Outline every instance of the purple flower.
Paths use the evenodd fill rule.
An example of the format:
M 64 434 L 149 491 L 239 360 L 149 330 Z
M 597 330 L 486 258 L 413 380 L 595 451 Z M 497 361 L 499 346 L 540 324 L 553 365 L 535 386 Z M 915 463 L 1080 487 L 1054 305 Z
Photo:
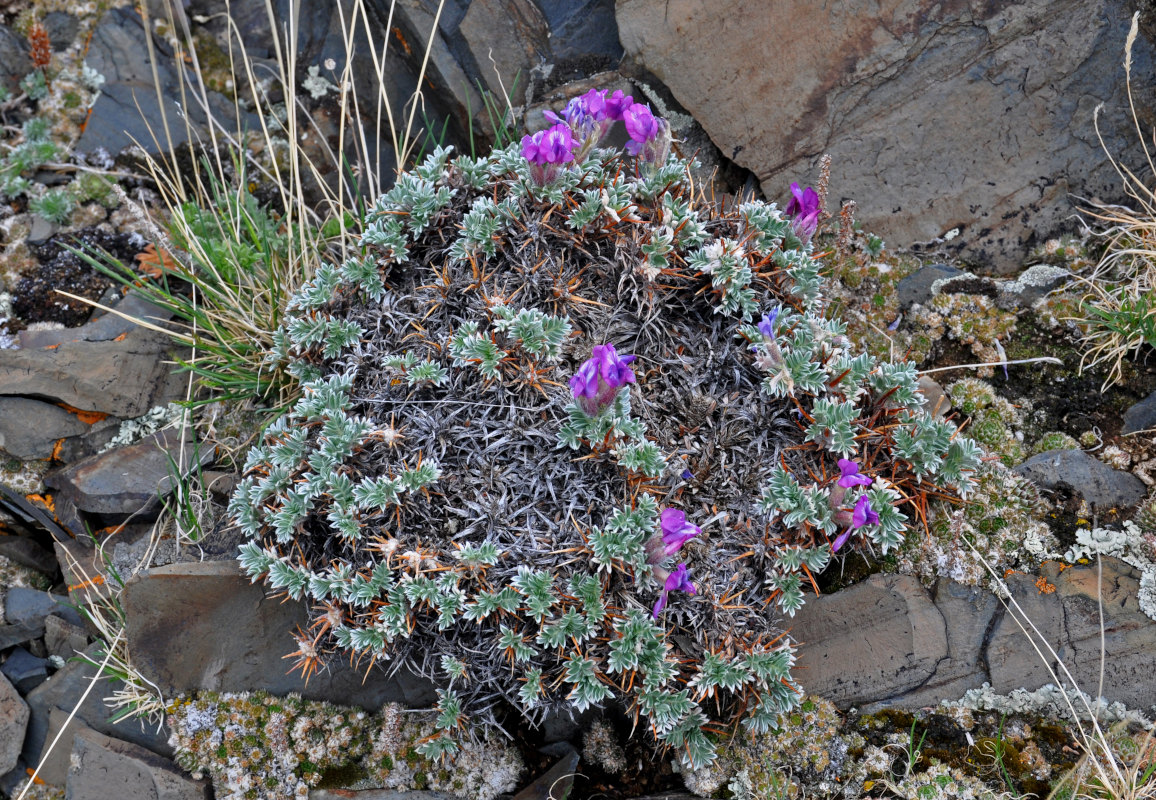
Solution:
M 790 188 L 793 195 L 785 210 L 786 215 L 792 219 L 792 227 L 797 237 L 805 242 L 810 240 L 817 231 L 821 209 L 819 196 L 811 186 L 802 191 L 796 183 L 792 183 Z
M 832 553 L 838 552 L 838 551 L 846 542 L 850 537 L 854 529 L 853 528 L 849 528 L 841 534 L 832 544 Z
M 634 103 L 624 111 L 624 120 L 627 132 L 631 139 L 640 145 L 655 138 L 659 132 L 659 121 L 654 116 L 648 104 Z
M 564 124 L 557 124 L 547 130 L 524 136 L 522 140 L 522 155 L 529 162 L 532 182 L 538 186 L 544 186 L 557 178 L 561 165 L 574 160 L 574 150 L 576 145 L 569 127 Z
M 546 130 L 524 136 L 522 142 L 522 154 L 530 163 L 539 165 L 560 164 L 573 160 L 573 150 L 575 145 L 570 128 L 564 124 L 557 124 Z
M 620 357 L 612 344 L 594 346 L 591 356 L 570 379 L 570 388 L 575 399 L 584 412 L 592 416 L 596 415 L 612 404 L 619 388 L 626 384 L 635 382 L 635 377 L 628 365 L 637 358 L 633 355 Z
M 591 89 L 579 98 L 582 102 L 586 113 L 591 116 L 600 121 L 606 118 L 607 94 L 606 90 Z
M 660 525 L 662 533 L 663 552 L 666 557 L 672 556 L 690 539 L 701 533 L 701 528 L 687 521 L 685 513 L 679 509 L 667 508 L 661 512 Z
M 666 576 L 663 590 L 652 612 L 652 618 L 656 619 L 667 604 L 669 593 L 673 591 L 682 591 L 692 595 L 696 593 L 696 589 L 690 581 L 685 563 L 680 563 L 677 568 Z M 655 570 L 657 576 L 659 570 Z
M 874 525 L 879 524 L 880 520 L 878 513 L 871 508 L 870 500 L 865 493 L 859 497 L 852 514 L 852 529 L 858 529 L 868 525 Z
M 614 120 L 623 120 L 625 113 L 633 104 L 633 96 L 624 95 L 621 90 L 617 90 L 605 99 L 605 113 L 607 118 Z
M 841 474 L 837 482 L 840 487 L 847 488 L 870 485 L 872 481 L 870 478 L 860 473 L 858 463 L 840 458 L 838 464 Z
M 777 306 L 763 316 L 762 320 L 758 324 L 758 329 L 763 336 L 773 339 L 775 335 L 774 326 L 781 309 Z

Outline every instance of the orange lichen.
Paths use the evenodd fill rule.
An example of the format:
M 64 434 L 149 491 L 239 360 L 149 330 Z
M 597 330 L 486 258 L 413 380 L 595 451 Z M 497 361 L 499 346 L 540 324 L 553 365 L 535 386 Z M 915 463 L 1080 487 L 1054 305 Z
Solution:
M 34 494 L 25 495 L 25 499 L 34 504 L 39 505 L 55 515 L 55 506 L 54 501 L 51 495 Z
M 1041 594 L 1053 594 L 1056 590 L 1055 585 L 1049 583 L 1045 577 L 1041 576 L 1035 581 L 1035 585 Z
M 56 404 L 56 405 L 73 414 L 86 424 L 91 425 L 103 420 L 109 416 L 109 413 L 79 409 L 62 402 Z
M 89 580 L 85 580 L 77 584 L 69 585 L 68 590 L 69 593 L 79 590 L 103 585 L 105 583 L 105 579 L 103 575 L 99 574 Z

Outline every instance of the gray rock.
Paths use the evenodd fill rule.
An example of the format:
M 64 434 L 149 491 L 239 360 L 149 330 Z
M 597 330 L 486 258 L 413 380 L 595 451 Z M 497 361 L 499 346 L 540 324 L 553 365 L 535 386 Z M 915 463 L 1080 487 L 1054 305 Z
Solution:
M 31 214 L 32 223 L 31 228 L 27 236 L 27 241 L 31 244 L 42 244 L 52 237 L 59 229 L 59 225 L 44 218 L 38 214 Z
M 136 514 L 150 510 L 158 506 L 158 497 L 170 493 L 178 476 L 210 463 L 215 456 L 212 447 L 202 447 L 183 439 L 180 431 L 167 429 L 156 433 L 133 445 L 122 447 L 93 456 L 46 475 L 44 483 L 71 501 L 79 510 L 99 514 Z M 183 473 L 176 468 L 179 463 L 184 465 Z
M 47 742 L 52 709 L 58 709 L 66 715 L 76 708 L 76 718 L 95 730 L 138 744 L 165 757 L 171 757 L 173 750 L 168 744 L 169 731 L 164 725 L 160 729 L 144 720 L 130 718 L 114 723 L 109 721 L 112 713 L 102 700 L 124 686 L 121 681 L 99 676 L 97 667 L 79 659 L 70 662 L 27 695 L 26 699 L 31 713 L 22 753 L 25 763 L 38 764 Z M 102 656 L 99 642 L 86 648 L 85 655 L 100 664 Z M 67 756 L 67 743 L 62 752 Z
M 74 736 L 79 732 L 92 730 L 84 721 L 59 708 L 52 708 L 49 713 L 48 726 L 44 741 L 46 746 L 40 762 L 35 765 L 39 771 L 38 778 L 50 785 L 62 788 L 66 786 Z
M 75 40 L 79 31 L 79 21 L 76 16 L 62 11 L 53 11 L 43 15 L 41 22 L 49 36 L 53 50 L 58 51 L 63 50 Z
M 1143 400 L 1135 404 L 1125 411 L 1123 418 L 1122 434 L 1129 434 L 1156 429 L 1156 390 Z
M 47 459 L 53 457 L 58 445 L 62 445 L 64 439 L 82 435 L 91 427 L 75 415 L 56 405 L 22 397 L 0 397 L 0 449 L 19 460 Z
M 67 661 L 86 649 L 88 645 L 88 637 L 85 627 L 54 614 L 47 617 L 45 621 L 45 646 L 48 653 Z
M 1035 455 L 1014 468 L 1016 472 L 1048 490 L 1065 490 L 1078 494 L 1090 504 L 1102 509 L 1131 507 L 1140 502 L 1146 494 L 1146 488 L 1142 481 L 1131 473 L 1115 470 L 1081 450 L 1053 450 Z
M 899 704 L 906 709 L 937 705 L 941 699 L 962 697 L 966 690 L 980 687 L 986 679 L 985 651 L 982 645 L 989 625 L 1000 606 L 998 599 L 988 591 L 967 586 L 941 578 L 933 589 L 933 601 L 945 624 L 947 644 L 947 656 L 935 665 L 933 672 L 921 685 L 903 694 Z M 878 704 L 885 706 L 893 704 L 885 700 Z
M 821 695 L 844 707 L 899 696 L 922 685 L 935 673 L 937 665 L 949 656 L 947 630 L 943 614 L 934 606 L 927 591 L 912 577 L 876 575 L 842 592 L 809 600 L 795 616 L 790 635 L 800 643 L 794 676 L 808 692 Z
M 102 149 L 114 155 L 135 143 L 153 153 L 158 141 L 167 149 L 187 142 L 191 133 L 195 136 L 206 136 L 206 115 L 199 103 L 183 101 L 180 89 L 182 75 L 175 66 L 172 51 L 162 42 L 156 42 L 156 70 L 162 98 L 159 102 L 141 19 L 132 9 L 114 8 L 107 11 L 94 30 L 86 55 L 86 63 L 106 78 L 76 148 L 84 153 Z M 210 91 L 208 97 L 211 112 L 229 132 L 252 126 L 252 115 L 243 115 L 239 125 L 231 103 L 218 93 Z M 162 103 L 168 120 L 168 136 L 160 124 Z
M 545 17 L 531 0 L 473 0 L 460 24 L 459 30 L 474 57 L 488 86 L 492 87 L 505 86 L 508 91 L 515 91 L 514 103 L 525 94 L 529 69 L 542 61 L 549 48 L 548 40 L 550 32 Z
M 28 706 L 7 678 L 0 674 L 0 774 L 4 774 L 15 768 L 21 751 L 30 714 Z
M 397 791 L 385 789 L 372 789 L 356 791 L 344 790 L 312 789 L 309 793 L 309 800 L 466 800 L 459 796 L 431 790 Z
M 208 800 L 210 787 L 206 781 L 195 781 L 185 775 L 175 764 L 139 746 L 89 730 L 77 732 L 74 737 L 66 793 L 66 800 L 106 800 L 113 797 L 136 798 L 143 800 Z
M 624 53 L 619 40 L 613 0 L 586 0 L 579 2 L 572 0 L 537 0 L 537 4 L 549 25 L 552 58 L 557 67 L 563 67 L 570 58 L 582 61 L 605 59 L 607 66 L 617 65 Z
M 32 69 L 26 40 L 12 31 L 6 26 L 0 25 L 0 82 L 8 91 L 11 97 L 19 94 L 19 83 Z
M 815 184 L 820 154 L 832 154 L 831 187 L 835 197 L 856 198 L 863 225 L 892 242 L 939 242 L 951 253 L 1004 268 L 1017 268 L 1028 247 L 1046 233 L 1071 224 L 1071 197 L 1120 196 L 1123 190 L 1104 150 L 1125 164 L 1146 164 L 1124 97 L 1123 51 L 1133 6 L 1123 0 L 1028 0 L 1010 9 L 1002 4 L 934 4 L 917 0 L 886 0 L 866 14 L 853 5 L 818 14 L 807 0 L 771 3 L 755 0 L 673 4 L 660 0 L 617 0 L 618 35 L 627 53 L 665 83 L 679 103 L 701 122 L 722 152 L 757 175 L 768 198 L 785 198 L 791 181 Z M 1153 45 L 1142 32 L 1133 48 L 1133 76 L 1153 72 Z M 1152 93 L 1147 86 L 1136 91 L 1141 120 L 1150 114 Z M 1093 127 L 1093 108 L 1101 103 L 1102 148 Z
M 43 628 L 31 625 L 5 624 L 0 626 L 0 650 L 17 645 L 28 643 L 43 635 Z
M 1014 279 L 999 282 L 998 287 L 997 306 L 1007 310 L 1014 310 L 1018 308 L 1030 308 L 1034 303 L 1073 279 L 1071 270 L 1049 265 L 1036 265 L 1029 268 Z
M 915 304 L 926 305 L 933 296 L 933 285 L 938 281 L 963 275 L 963 271 L 945 264 L 933 264 L 921 268 L 915 272 L 900 280 L 897 286 L 897 294 L 900 310 L 905 310 Z
M 0 394 L 45 398 L 80 409 L 127 418 L 139 416 L 160 402 L 167 386 L 163 380 L 170 372 L 171 366 L 164 363 L 166 352 L 171 349 L 169 337 L 161 333 L 138 329 L 130 332 L 120 341 L 69 341 L 50 349 L 0 350 Z
M 347 659 L 336 659 L 328 671 L 314 675 L 307 685 L 298 671 L 290 673 L 284 656 L 296 649 L 291 633 L 308 625 L 305 604 L 266 597 L 264 587 L 250 583 L 234 560 L 198 563 L 181 563 L 144 571 L 127 582 L 121 598 L 125 613 L 126 635 L 136 668 L 166 694 L 203 690 L 237 692 L 264 689 L 277 696 L 296 691 L 305 697 L 375 709 L 390 701 L 416 708 L 433 704 L 437 700 L 433 685 L 401 670 L 388 678 L 382 669 L 371 669 L 367 674 L 350 666 Z
M 16 647 L 9 654 L 7 658 L 0 667 L 0 671 L 21 694 L 26 694 L 46 680 L 48 676 L 48 663 L 46 659 L 34 656 L 22 647 Z
M 4 610 L 8 623 L 38 628 L 43 633 L 46 618 L 53 613 L 64 616 L 75 623 L 80 624 L 81 620 L 77 611 L 66 604 L 68 598 L 53 595 L 47 592 L 26 587 L 14 587 L 6 594 Z
M 35 540 L 29 537 L 20 535 L 0 536 L 0 555 L 15 563 L 31 568 L 47 576 L 51 576 L 57 571 L 58 567 L 54 556 Z

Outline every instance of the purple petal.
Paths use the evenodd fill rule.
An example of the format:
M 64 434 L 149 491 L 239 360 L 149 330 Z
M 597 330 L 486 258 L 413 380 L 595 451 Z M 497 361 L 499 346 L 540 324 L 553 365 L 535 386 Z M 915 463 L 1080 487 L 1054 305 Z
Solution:
M 667 604 L 668 598 L 668 592 L 663 591 L 655 605 L 652 612 L 652 619 L 656 619 Z
M 865 494 L 860 496 L 853 511 L 852 518 L 852 528 L 857 529 L 869 524 L 879 524 L 879 516 L 871 507 L 869 497 Z
M 838 552 L 838 551 L 846 542 L 850 537 L 853 530 L 852 528 L 848 528 L 845 532 L 840 535 L 832 544 L 832 553 Z
M 837 482 L 839 486 L 846 488 L 850 488 L 854 486 L 863 486 L 872 484 L 872 480 L 859 472 L 859 467 L 857 463 L 846 459 L 839 459 L 838 464 L 841 474 L 841 476 Z

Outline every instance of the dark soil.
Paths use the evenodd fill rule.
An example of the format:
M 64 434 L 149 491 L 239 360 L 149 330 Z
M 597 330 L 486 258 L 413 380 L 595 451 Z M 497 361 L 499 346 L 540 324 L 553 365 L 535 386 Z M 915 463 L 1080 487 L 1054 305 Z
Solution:
M 43 244 L 30 244 L 29 248 L 38 261 L 38 266 L 18 283 L 13 294 L 13 311 L 25 325 L 40 322 L 56 322 L 70 328 L 84 324 L 91 316 L 94 307 L 58 294 L 57 290 L 68 292 L 93 301 L 97 300 L 116 282 L 97 271 L 69 248 L 80 250 L 99 256 L 104 252 L 123 263 L 131 263 L 141 248 L 133 245 L 130 234 L 109 234 L 94 228 L 53 237 Z

